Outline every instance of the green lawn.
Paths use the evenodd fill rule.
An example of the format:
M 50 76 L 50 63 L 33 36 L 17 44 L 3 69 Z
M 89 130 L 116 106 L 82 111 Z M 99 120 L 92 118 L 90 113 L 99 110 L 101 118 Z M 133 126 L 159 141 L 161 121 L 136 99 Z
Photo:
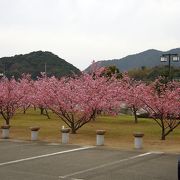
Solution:
M 96 120 L 89 123 L 82 127 L 75 135 L 71 134 L 70 137 L 70 143 L 72 144 L 95 145 L 95 139 L 96 133 L 94 132 L 98 129 L 104 129 L 107 131 L 105 135 L 105 145 L 109 147 L 119 148 L 126 149 L 132 149 L 134 137 L 133 136 L 133 132 L 140 131 L 145 134 L 144 139 L 144 149 L 151 150 L 157 150 L 170 151 L 180 152 L 180 126 L 176 129 L 169 135 L 165 141 L 160 141 L 160 134 L 161 132 L 159 126 L 151 119 L 139 119 L 139 123 L 135 124 L 132 116 L 124 115 L 119 116 L 99 116 Z M 40 126 L 39 139 L 41 141 L 56 142 L 60 142 L 61 138 L 60 128 L 65 125 L 55 114 L 51 113 L 50 114 L 51 119 L 48 119 L 45 115 L 40 115 L 40 111 L 31 109 L 24 114 L 19 111 L 11 121 L 10 138 L 14 139 L 29 140 L 30 138 L 30 127 L 35 126 Z M 1 124 L 5 123 L 4 122 L 1 116 Z

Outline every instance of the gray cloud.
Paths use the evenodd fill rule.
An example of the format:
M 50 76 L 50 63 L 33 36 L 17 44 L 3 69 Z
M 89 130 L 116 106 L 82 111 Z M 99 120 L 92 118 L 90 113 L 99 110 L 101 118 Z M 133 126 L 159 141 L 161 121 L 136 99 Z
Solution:
M 93 59 L 98 60 L 112 58 L 120 58 L 126 55 L 142 51 L 151 48 L 156 48 L 162 50 L 167 50 L 175 47 L 179 47 L 180 37 L 179 28 L 180 30 L 180 13 L 179 9 L 180 5 L 180 0 L 97 0 L 24 0 L 0 0 L 0 57 L 4 56 L 13 55 L 19 53 L 26 53 L 35 50 L 48 50 L 53 52 L 78 67 L 83 69 L 89 65 Z

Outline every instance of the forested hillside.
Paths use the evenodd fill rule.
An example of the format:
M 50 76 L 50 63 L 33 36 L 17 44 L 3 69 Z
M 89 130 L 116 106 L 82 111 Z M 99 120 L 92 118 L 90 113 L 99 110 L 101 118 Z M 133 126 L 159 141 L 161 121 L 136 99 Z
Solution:
M 74 74 L 79 74 L 80 70 L 75 67 L 71 64 L 60 58 L 56 55 L 50 52 L 46 51 L 39 51 L 35 52 L 32 52 L 28 54 L 20 55 L 16 55 L 12 57 L 6 57 L 0 58 L 0 73 L 4 73 L 7 77 L 14 76 L 17 78 L 23 73 L 27 73 L 31 74 L 33 78 L 35 78 L 40 75 L 41 72 L 45 72 L 46 70 L 47 75 L 50 76 L 55 75 L 56 77 L 67 76 Z

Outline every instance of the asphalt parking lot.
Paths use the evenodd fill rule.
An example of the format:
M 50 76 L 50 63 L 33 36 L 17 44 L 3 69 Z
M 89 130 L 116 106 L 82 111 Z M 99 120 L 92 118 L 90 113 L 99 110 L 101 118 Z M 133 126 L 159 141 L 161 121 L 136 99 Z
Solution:
M 146 152 L 134 150 L 130 151 L 125 151 L 110 149 L 105 147 L 81 146 L 71 145 L 51 144 L 39 142 L 19 142 L 8 140 L 0 140 L 0 180 L 177 180 L 177 163 L 179 154 L 167 154 L 160 152 Z

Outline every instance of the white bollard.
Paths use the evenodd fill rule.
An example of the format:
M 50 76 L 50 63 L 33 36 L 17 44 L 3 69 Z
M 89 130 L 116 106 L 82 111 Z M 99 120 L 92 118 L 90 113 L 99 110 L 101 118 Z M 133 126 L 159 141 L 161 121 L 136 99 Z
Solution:
M 97 130 L 96 133 L 96 145 L 99 146 L 103 146 L 104 144 L 104 135 L 106 131 L 104 130 Z
M 38 132 L 40 128 L 41 127 L 33 127 L 29 128 L 31 129 L 31 140 L 34 141 L 38 140 Z
M 4 139 L 8 139 L 9 137 L 9 130 L 10 126 L 8 125 L 3 125 L 2 127 L 1 125 L 2 133 L 2 138 Z
M 69 142 L 69 135 L 70 129 L 68 128 L 64 128 L 64 126 L 61 130 L 62 136 L 62 144 L 68 144 Z
M 143 146 L 143 138 L 144 134 L 140 132 L 132 134 L 134 135 L 134 148 L 137 149 L 141 149 Z

